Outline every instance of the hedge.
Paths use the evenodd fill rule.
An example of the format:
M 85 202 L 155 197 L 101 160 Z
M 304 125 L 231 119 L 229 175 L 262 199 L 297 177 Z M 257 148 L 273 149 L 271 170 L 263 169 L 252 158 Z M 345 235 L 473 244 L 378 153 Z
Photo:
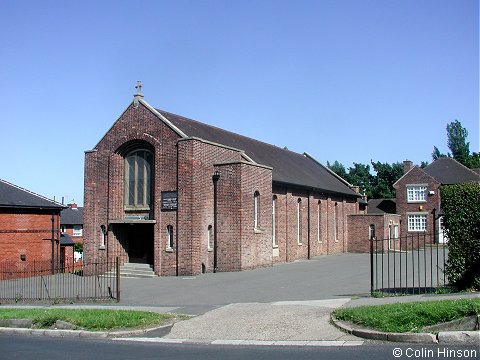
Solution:
M 472 289 L 480 290 L 480 184 L 476 183 L 469 183 L 465 184 L 451 185 L 442 186 L 441 191 L 442 207 L 444 214 L 444 223 L 448 240 L 448 247 L 449 253 L 446 270 L 446 275 L 450 284 L 459 290 Z

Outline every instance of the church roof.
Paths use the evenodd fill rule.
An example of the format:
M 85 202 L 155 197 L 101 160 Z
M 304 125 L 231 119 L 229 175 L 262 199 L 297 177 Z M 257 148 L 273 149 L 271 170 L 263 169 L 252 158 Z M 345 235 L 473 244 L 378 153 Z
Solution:
M 446 185 L 463 183 L 470 182 L 480 182 L 480 175 L 468 168 L 463 165 L 452 158 L 446 157 L 439 158 L 423 169 L 426 173 L 434 178 L 442 184 Z
M 36 209 L 51 209 L 60 210 L 65 207 L 42 196 L 20 187 L 19 187 L 4 180 L 0 179 L 0 208 L 13 208 Z
M 273 168 L 272 172 L 273 182 L 279 184 L 292 185 L 332 193 L 356 197 L 360 196 L 348 187 L 348 183 L 333 173 L 327 168 L 315 160 L 307 154 L 301 154 L 269 144 L 190 119 L 161 110 L 155 109 L 177 128 L 189 137 L 194 137 L 238 149 L 244 151 L 246 155 L 258 164 L 265 165 Z

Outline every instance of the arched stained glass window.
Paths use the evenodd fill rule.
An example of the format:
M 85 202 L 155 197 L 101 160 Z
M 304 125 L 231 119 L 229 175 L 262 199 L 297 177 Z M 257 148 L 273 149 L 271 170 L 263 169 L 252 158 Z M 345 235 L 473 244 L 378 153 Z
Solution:
M 130 152 L 125 158 L 125 207 L 132 208 L 149 209 L 151 204 L 151 196 L 153 155 L 150 151 L 141 149 Z

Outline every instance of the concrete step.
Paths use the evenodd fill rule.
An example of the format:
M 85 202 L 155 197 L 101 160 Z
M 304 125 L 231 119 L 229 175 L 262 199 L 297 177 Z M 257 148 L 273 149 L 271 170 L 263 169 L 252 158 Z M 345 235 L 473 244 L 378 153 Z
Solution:
M 125 278 L 149 278 L 156 277 L 156 275 L 153 271 L 153 267 L 149 264 L 133 263 L 126 263 L 120 266 L 120 277 Z M 115 272 L 110 272 L 105 274 L 105 276 L 115 276 Z
M 127 278 L 147 278 L 156 276 L 153 271 L 153 267 L 149 264 L 137 263 L 124 263 L 120 268 L 120 276 Z
M 122 265 L 121 264 L 120 268 L 131 269 L 138 269 L 153 270 L 153 269 L 152 265 L 144 263 L 126 263 Z

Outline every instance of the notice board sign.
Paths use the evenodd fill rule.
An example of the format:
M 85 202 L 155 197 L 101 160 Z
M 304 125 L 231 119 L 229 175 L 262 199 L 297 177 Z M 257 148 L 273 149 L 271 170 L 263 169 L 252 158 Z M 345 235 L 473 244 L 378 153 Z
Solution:
M 161 206 L 162 210 L 177 210 L 178 206 L 178 196 L 177 191 L 162 191 L 161 194 Z

